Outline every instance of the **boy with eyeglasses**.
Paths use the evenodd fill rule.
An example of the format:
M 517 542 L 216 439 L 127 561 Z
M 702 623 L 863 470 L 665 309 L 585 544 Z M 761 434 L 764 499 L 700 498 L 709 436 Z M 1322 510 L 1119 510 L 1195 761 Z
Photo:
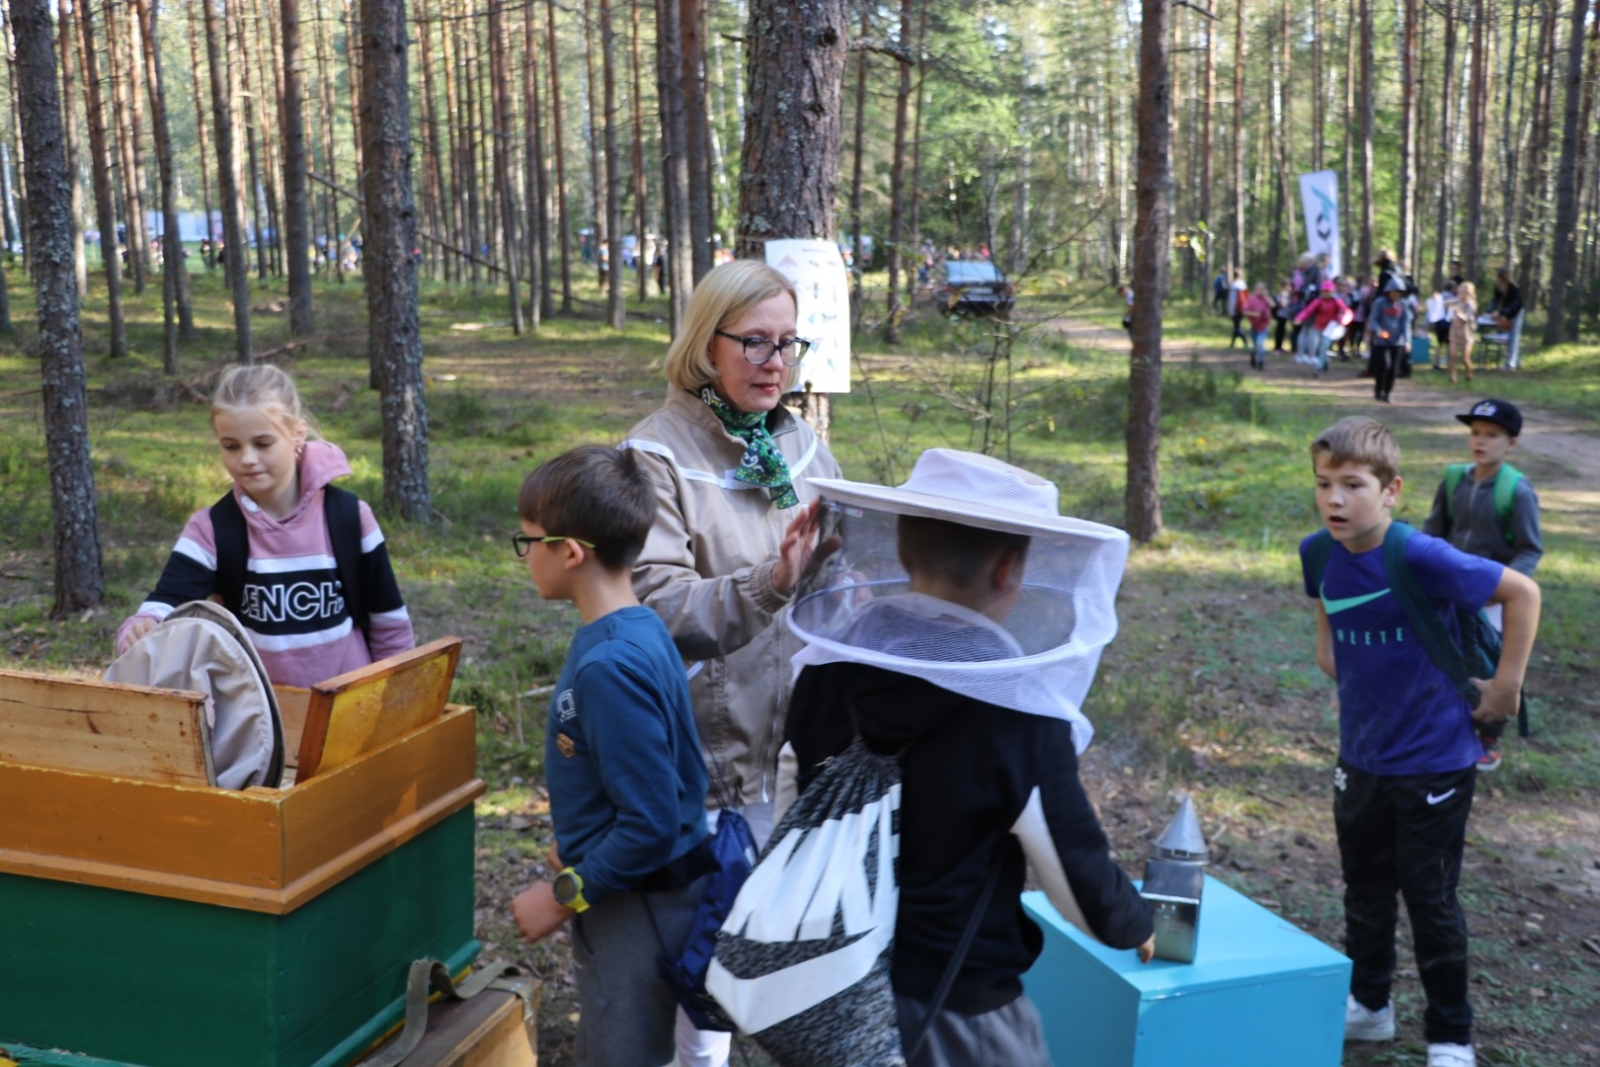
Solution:
M 585 1067 L 656 1067 L 673 1062 L 677 1004 L 672 987 L 657 967 L 658 954 L 673 958 L 682 949 L 713 866 L 704 811 L 707 783 L 682 661 L 661 619 L 635 596 L 630 572 L 655 518 L 653 490 L 632 451 L 587 445 L 554 458 L 527 476 L 517 499 L 522 531 L 512 539 L 543 599 L 572 601 L 581 617 L 548 709 L 544 762 L 555 840 L 555 880 L 537 882 L 512 900 L 513 920 L 527 940 L 538 941 L 572 920 L 570 939 L 580 1006 L 575 1055 Z

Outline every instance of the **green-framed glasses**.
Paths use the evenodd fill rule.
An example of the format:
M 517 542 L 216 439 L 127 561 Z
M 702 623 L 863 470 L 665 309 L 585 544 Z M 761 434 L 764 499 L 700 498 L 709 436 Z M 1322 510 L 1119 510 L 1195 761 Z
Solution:
M 595 550 L 595 545 L 591 542 L 575 537 L 563 535 L 549 535 L 542 537 L 534 537 L 520 533 L 512 534 L 511 539 L 515 553 L 520 558 L 526 557 L 531 545 L 537 543 L 553 543 L 571 540 L 591 550 Z

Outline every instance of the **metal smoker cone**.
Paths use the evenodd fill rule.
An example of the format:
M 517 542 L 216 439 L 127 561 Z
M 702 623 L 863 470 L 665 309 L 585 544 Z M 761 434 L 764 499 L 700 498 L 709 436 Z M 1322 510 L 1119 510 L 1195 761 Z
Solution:
M 1209 851 L 1201 830 L 1191 797 L 1185 794 L 1178 809 L 1157 840 L 1155 847 L 1155 858 L 1195 863 L 1204 863 L 1208 861 Z

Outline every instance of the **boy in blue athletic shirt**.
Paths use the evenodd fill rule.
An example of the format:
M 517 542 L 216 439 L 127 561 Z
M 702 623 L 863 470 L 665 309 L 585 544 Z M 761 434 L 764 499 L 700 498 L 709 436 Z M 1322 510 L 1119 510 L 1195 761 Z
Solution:
M 1475 723 L 1501 722 L 1513 714 L 1538 624 L 1540 593 L 1534 581 L 1498 563 L 1460 552 L 1445 541 L 1416 532 L 1406 543 L 1405 562 L 1458 642 L 1456 610 L 1501 605 L 1505 622 L 1499 668 L 1493 679 L 1474 679 L 1482 698 L 1475 711 L 1424 650 L 1392 588 L 1384 563 L 1384 543 L 1401 486 L 1398 445 L 1388 429 L 1373 419 L 1340 419 L 1311 444 L 1318 510 L 1334 541 L 1319 583 L 1313 580 L 1311 536 L 1301 543 L 1306 593 L 1317 600 L 1318 666 L 1339 684 L 1340 754 L 1334 777 L 1334 814 L 1345 886 L 1346 950 L 1354 963 L 1346 1023 L 1346 1040 L 1389 1040 L 1395 1031 L 1390 991 L 1395 963 L 1396 895 L 1403 895 L 1412 926 L 1417 964 L 1427 1003 L 1424 1022 L 1429 1067 L 1473 1067 L 1465 921 L 1456 894 L 1480 748 Z
M 633 452 L 591 445 L 557 456 L 527 476 L 517 499 L 522 531 L 512 539 L 543 599 L 573 601 L 581 618 L 548 710 L 544 762 L 560 871 L 552 882 L 537 882 L 512 901 L 514 920 L 524 937 L 537 942 L 572 919 L 571 940 L 580 1007 L 575 1056 L 582 1067 L 659 1067 L 673 1062 L 677 1001 L 657 965 L 658 955 L 676 956 L 689 931 L 713 865 L 704 810 L 707 782 L 682 661 L 661 619 L 635 598 L 630 572 L 654 520 L 654 493 Z

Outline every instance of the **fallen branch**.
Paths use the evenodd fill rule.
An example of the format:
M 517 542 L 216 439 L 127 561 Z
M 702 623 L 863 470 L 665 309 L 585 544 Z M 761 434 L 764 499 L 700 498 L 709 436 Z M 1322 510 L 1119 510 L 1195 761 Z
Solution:
M 1288 805 L 1283 801 L 1260 792 L 1252 788 L 1247 787 L 1245 791 L 1249 795 L 1280 808 L 1284 808 Z
M 462 249 L 434 236 L 419 228 L 416 233 L 418 237 L 441 247 L 452 253 L 500 274 L 508 274 L 504 268 L 481 258 L 466 250 Z M 307 170 L 307 176 L 336 192 L 353 200 L 364 207 L 364 197 L 353 191 L 343 187 L 312 171 Z

